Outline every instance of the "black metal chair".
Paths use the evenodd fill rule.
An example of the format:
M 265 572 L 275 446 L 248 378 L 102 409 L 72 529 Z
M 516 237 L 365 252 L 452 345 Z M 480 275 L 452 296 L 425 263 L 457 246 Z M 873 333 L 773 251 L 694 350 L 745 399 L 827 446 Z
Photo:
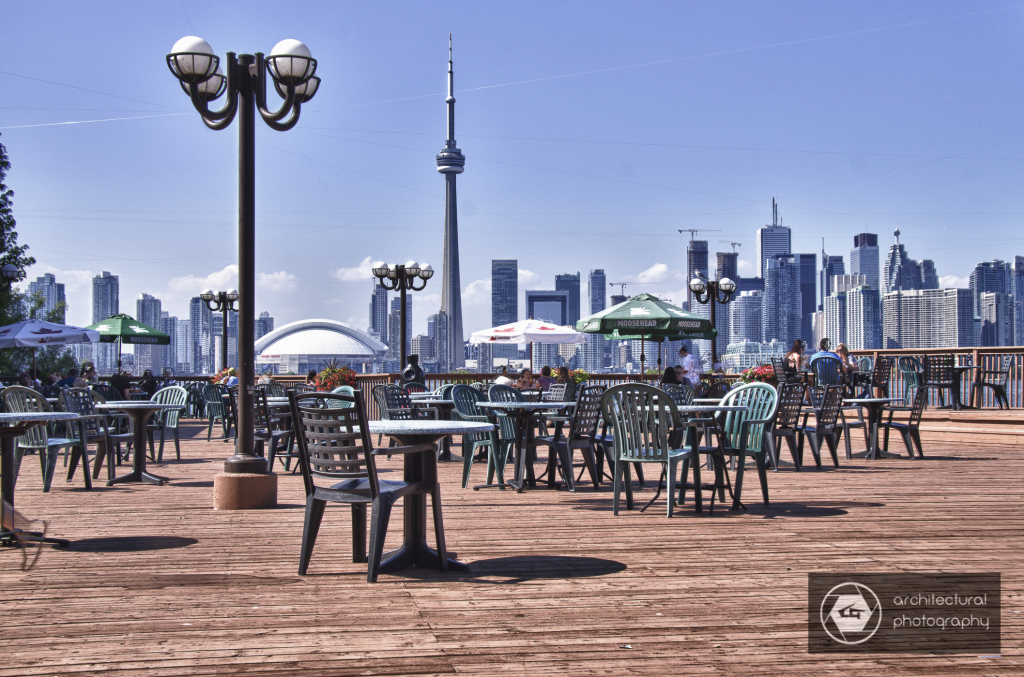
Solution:
M 823 390 L 820 406 L 815 406 L 815 425 L 806 424 L 802 426 L 802 436 L 798 448 L 799 454 L 802 459 L 803 441 L 805 438 L 810 444 L 817 468 L 821 469 L 821 441 L 825 441 L 831 454 L 835 467 L 839 467 L 837 451 L 839 430 L 838 424 L 844 393 L 844 386 L 840 384 L 826 386 Z
M 119 463 L 121 441 L 131 444 L 133 433 L 110 432 L 110 421 L 113 417 L 95 412 L 96 400 L 104 401 L 98 394 L 86 388 L 71 388 L 63 390 L 59 397 L 61 406 L 64 411 L 79 414 L 79 419 L 72 421 L 72 425 L 81 426 L 80 435 L 86 445 L 93 444 L 96 449 L 92 474 L 93 479 L 97 479 L 105 456 L 108 466 L 108 479 L 114 479 L 114 466 Z
M 956 356 L 949 354 L 944 355 L 926 355 L 924 365 L 924 381 L 920 388 L 926 392 L 932 390 L 938 391 L 940 406 L 945 406 L 944 392 L 949 390 L 952 409 L 960 409 L 960 397 L 957 389 L 958 381 L 955 368 L 956 364 Z
M 975 399 L 975 391 L 976 387 L 983 389 L 987 387 L 993 389 L 993 397 L 1001 410 L 1005 406 L 1008 410 L 1010 406 L 1007 394 L 1007 385 L 1010 371 L 1014 361 L 1014 355 L 1007 355 L 1002 358 L 999 370 L 981 370 L 980 375 L 980 380 L 971 384 L 969 400 L 973 403 Z
M 795 469 L 799 471 L 802 466 L 802 459 L 798 451 L 802 443 L 803 434 L 800 419 L 807 386 L 802 382 L 781 383 L 778 389 L 779 399 L 774 421 L 768 437 L 770 448 L 770 454 L 773 470 L 777 473 L 779 466 L 779 448 L 781 439 L 785 438 L 790 451 Z
M 92 390 L 102 396 L 103 400 L 107 402 L 119 401 L 123 399 L 120 392 L 115 388 L 107 384 L 101 383 L 90 386 Z
M 879 356 L 874 362 L 869 381 L 865 382 L 863 391 L 858 396 L 862 398 L 874 397 L 874 389 L 879 389 L 883 393 L 883 397 L 889 397 L 890 386 L 892 370 L 894 365 L 894 358 L 891 356 Z
M 900 433 L 909 455 L 913 460 L 914 456 L 914 445 L 916 447 L 920 458 L 924 458 L 920 434 L 920 423 L 927 400 L 927 392 L 923 389 L 919 389 L 917 393 L 912 407 L 898 406 L 884 407 L 883 414 L 888 412 L 888 418 L 879 425 L 885 429 L 883 450 L 888 450 L 889 430 L 895 430 Z M 893 421 L 893 414 L 898 411 L 910 411 L 910 416 L 906 423 L 897 422 Z
M 328 501 L 351 505 L 353 530 L 353 563 L 367 562 L 367 580 L 372 583 L 377 580 L 392 508 L 401 497 L 417 494 L 431 495 L 437 551 L 441 562 L 447 559 L 441 510 L 440 489 L 436 479 L 413 482 L 379 479 L 376 467 L 376 455 L 433 452 L 434 444 L 373 449 L 362 394 L 357 391 L 351 396 L 329 393 L 289 394 L 306 497 L 305 516 L 298 574 L 305 576 Z M 366 506 L 371 508 L 371 529 L 368 558 L 366 552 Z M 321 403 L 336 400 L 338 406 L 327 408 Z M 320 480 L 331 482 L 330 486 L 317 485 Z
M 597 469 L 595 436 L 601 415 L 600 404 L 605 388 L 600 386 L 579 387 L 575 407 L 571 416 L 548 416 L 548 421 L 568 427 L 563 434 L 537 437 L 535 441 L 540 446 L 547 446 L 551 452 L 558 455 L 563 476 L 569 489 L 573 491 L 575 487 L 572 468 L 573 450 L 578 449 L 582 452 L 586 469 L 589 473 L 595 489 L 600 488 L 601 476 Z
M 789 367 L 787 361 L 782 358 L 776 357 L 772 357 L 771 362 L 777 381 L 780 385 L 786 383 L 802 382 L 800 375 L 797 371 Z

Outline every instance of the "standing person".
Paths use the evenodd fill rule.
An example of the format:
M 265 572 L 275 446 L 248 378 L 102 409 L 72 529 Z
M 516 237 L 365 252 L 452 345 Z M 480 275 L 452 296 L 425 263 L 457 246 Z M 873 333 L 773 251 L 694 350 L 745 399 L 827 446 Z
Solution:
M 688 351 L 688 347 L 684 344 L 678 352 L 680 358 L 683 375 L 693 386 L 700 382 L 700 371 L 695 359 Z

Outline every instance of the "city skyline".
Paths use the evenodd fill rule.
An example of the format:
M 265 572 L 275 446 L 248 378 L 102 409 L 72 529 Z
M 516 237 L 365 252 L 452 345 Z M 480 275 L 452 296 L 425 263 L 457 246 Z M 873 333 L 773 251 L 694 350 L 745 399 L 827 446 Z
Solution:
M 454 31 L 460 54 L 460 140 L 473 143 L 473 172 L 460 183 L 460 227 L 465 334 L 489 324 L 490 259 L 518 259 L 522 268 L 519 290 L 545 288 L 557 273 L 602 267 L 609 281 L 640 281 L 628 292 L 651 291 L 679 303 L 686 286 L 684 227 L 718 229 L 709 239 L 741 242 L 738 270 L 745 278 L 755 274 L 756 230 L 770 222 L 773 195 L 795 252 L 829 251 L 848 257 L 856 233 L 878 233 L 882 251 L 896 226 L 915 256 L 934 260 L 942 286 L 962 288 L 977 262 L 1004 258 L 1021 211 L 1015 187 L 1021 180 L 1013 111 L 1022 109 L 1013 55 L 1024 11 L 988 3 L 867 3 L 854 8 L 797 3 L 774 9 L 740 2 L 729 8 L 651 7 L 645 14 L 614 7 L 580 16 L 565 8 L 546 7 L 543 27 L 528 19 L 529 7 L 506 16 L 489 7 L 324 9 L 321 23 L 287 17 L 271 26 L 232 26 L 230 2 L 210 14 L 187 2 L 126 12 L 116 6 L 74 7 L 54 17 L 36 6 L 12 6 L 0 35 L 6 71 L 0 78 L 13 107 L 0 110 L 0 131 L 10 154 L 18 231 L 40 263 L 27 272 L 30 280 L 52 272 L 66 287 L 70 323 L 88 324 L 91 279 L 106 269 L 119 275 L 126 300 L 149 292 L 174 316 L 187 317 L 189 299 L 203 289 L 234 286 L 234 140 L 205 131 L 167 77 L 163 56 L 181 35 L 202 34 L 218 52 L 266 50 L 281 37 L 299 37 L 311 47 L 326 76 L 316 102 L 303 110 L 303 122 L 287 138 L 261 129 L 257 221 L 257 304 L 284 322 L 325 315 L 364 328 L 369 265 L 375 260 L 430 262 L 440 274 L 418 299 L 413 335 L 425 334 L 425 321 L 440 306 L 444 190 L 434 174 L 444 89 L 437 78 L 444 37 Z M 116 91 L 105 76 L 68 58 L 87 48 L 100 60 L 130 49 Z M 86 44 L 87 37 L 102 28 L 126 36 L 118 46 Z M 401 45 L 382 59 L 374 47 L 386 33 Z M 766 85 L 781 105 L 753 106 Z M 21 29 L 44 20 L 53 29 L 40 35 Z M 339 41 L 336 26 L 363 26 Z M 532 40 L 525 44 L 515 29 L 528 27 Z

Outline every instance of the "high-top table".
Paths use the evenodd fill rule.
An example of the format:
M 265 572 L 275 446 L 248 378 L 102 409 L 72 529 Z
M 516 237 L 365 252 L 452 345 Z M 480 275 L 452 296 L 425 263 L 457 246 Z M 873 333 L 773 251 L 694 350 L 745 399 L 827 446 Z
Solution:
M 34 426 L 51 421 L 65 421 L 79 418 L 79 414 L 66 412 L 32 412 L 16 413 L 0 413 L 0 440 L 0 507 L 0 540 L 12 540 L 15 536 L 14 532 L 9 532 L 2 525 L 6 520 L 2 512 L 7 509 L 4 504 L 14 507 L 14 491 L 17 477 L 15 469 L 15 439 L 23 435 Z M 16 536 L 23 540 L 43 541 L 66 547 L 70 543 L 63 539 L 44 539 L 40 533 L 29 533 Z M 88 458 L 83 453 L 83 471 L 89 476 Z M 13 527 L 13 515 L 11 521 Z
M 106 486 L 111 486 L 119 483 L 138 482 L 158 485 L 162 485 L 167 479 L 147 472 L 146 467 L 147 438 L 146 431 L 146 423 L 149 416 L 156 412 L 177 409 L 184 409 L 184 405 L 158 403 L 146 400 L 147 401 L 117 401 L 95 405 L 96 410 L 102 412 L 122 411 L 131 417 L 134 425 L 133 454 L 133 470 L 129 474 L 109 480 Z
M 413 494 L 403 497 L 404 536 L 402 547 L 386 554 L 380 566 L 380 572 L 390 572 L 415 566 L 442 570 L 469 571 L 469 566 L 450 557 L 445 563 L 441 561 L 436 551 L 428 546 L 426 540 L 427 525 L 426 494 Z M 439 440 L 448 435 L 490 432 L 495 427 L 491 424 L 479 422 L 423 420 L 383 420 L 367 422 L 370 434 L 384 434 L 395 439 L 402 445 L 436 444 Z M 412 483 L 438 483 L 436 454 L 432 452 L 404 454 L 404 481 Z M 456 553 L 448 553 L 454 558 Z
M 879 449 L 879 430 L 884 406 L 893 402 L 904 402 L 904 398 L 854 398 L 844 399 L 844 403 L 861 406 L 867 410 L 868 414 L 870 432 L 869 439 L 869 448 L 863 452 L 853 453 L 851 457 L 872 459 L 883 458 L 900 458 L 900 454 L 895 454 Z
M 481 402 L 475 403 L 478 409 L 490 409 L 505 412 L 516 419 L 516 438 L 514 447 L 515 459 L 514 463 L 515 471 L 513 480 L 507 480 L 506 484 L 515 488 L 517 493 L 521 493 L 527 481 L 532 486 L 536 486 L 531 463 L 528 474 L 526 461 L 528 453 L 529 444 L 532 440 L 532 431 L 531 418 L 537 413 L 545 411 L 556 411 L 575 406 L 574 402 Z M 561 469 L 568 489 L 574 492 L 573 473 L 570 457 L 570 467 Z M 477 485 L 474 489 L 501 487 L 503 485 Z M 554 485 L 553 475 L 549 482 L 550 487 Z
M 432 393 L 416 393 L 409 396 L 414 406 L 418 405 L 422 405 L 429 408 L 435 408 L 438 413 L 438 420 L 447 421 L 451 421 L 451 413 L 455 406 L 454 400 L 448 399 L 444 399 L 439 396 Z M 450 435 L 441 440 L 441 451 L 438 457 L 439 462 L 463 461 L 461 457 L 453 457 L 451 453 Z M 414 395 L 419 395 L 419 397 L 414 397 Z

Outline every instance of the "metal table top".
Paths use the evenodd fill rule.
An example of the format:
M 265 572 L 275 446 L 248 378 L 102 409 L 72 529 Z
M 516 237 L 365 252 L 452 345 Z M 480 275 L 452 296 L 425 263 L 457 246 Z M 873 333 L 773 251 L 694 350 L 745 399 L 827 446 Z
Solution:
M 0 422 L 8 423 L 15 422 L 45 421 L 56 420 L 67 420 L 80 418 L 77 413 L 63 412 L 8 412 L 6 413 L 0 413 Z

